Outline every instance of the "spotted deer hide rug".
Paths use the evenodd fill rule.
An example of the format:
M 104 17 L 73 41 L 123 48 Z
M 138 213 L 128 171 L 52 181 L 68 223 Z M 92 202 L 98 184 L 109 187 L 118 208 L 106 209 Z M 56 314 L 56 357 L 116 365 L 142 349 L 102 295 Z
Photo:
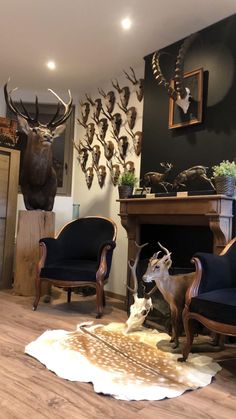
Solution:
M 111 323 L 106 326 L 102 325 L 94 325 L 90 323 L 84 323 L 77 326 L 77 331 L 69 332 L 62 330 L 55 330 L 47 331 L 34 341 L 26 346 L 25 352 L 38 360 L 60 377 L 67 380 L 93 383 L 95 392 L 109 395 L 122 400 L 157 400 L 179 396 L 187 390 L 194 389 L 208 385 L 221 367 L 216 363 L 210 357 L 190 354 L 187 363 L 180 363 L 176 361 L 180 355 L 159 350 L 156 345 L 159 341 L 170 338 L 167 334 L 144 328 L 140 331 L 124 334 L 124 323 Z

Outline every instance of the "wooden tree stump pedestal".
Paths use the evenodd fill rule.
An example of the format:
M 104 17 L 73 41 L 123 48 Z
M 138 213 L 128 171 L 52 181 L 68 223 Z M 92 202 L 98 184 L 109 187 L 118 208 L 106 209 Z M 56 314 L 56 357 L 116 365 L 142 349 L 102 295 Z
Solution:
M 18 226 L 16 246 L 15 261 L 14 288 L 13 286 L 15 294 L 26 296 L 35 296 L 35 277 L 40 255 L 39 252 L 39 240 L 44 237 L 54 237 L 55 229 L 55 213 L 50 211 L 32 210 L 34 211 L 20 210 L 18 216 Z M 49 294 L 49 289 L 48 284 L 42 284 L 42 290 L 41 295 Z

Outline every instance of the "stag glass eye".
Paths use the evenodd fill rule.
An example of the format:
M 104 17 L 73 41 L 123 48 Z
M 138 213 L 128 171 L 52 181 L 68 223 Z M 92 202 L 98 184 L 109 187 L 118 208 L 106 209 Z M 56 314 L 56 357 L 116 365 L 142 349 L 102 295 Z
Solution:
M 141 314 L 144 316 L 146 316 L 148 314 L 147 310 L 142 310 Z

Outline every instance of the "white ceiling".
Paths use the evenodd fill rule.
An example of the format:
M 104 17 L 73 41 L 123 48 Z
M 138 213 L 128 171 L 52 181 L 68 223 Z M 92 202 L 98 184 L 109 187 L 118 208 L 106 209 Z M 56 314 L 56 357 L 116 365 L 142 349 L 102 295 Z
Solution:
M 222 19 L 236 12 L 236 0 L 1 0 L 0 49 L 1 56 L 0 73 L 0 83 L 1 87 L 11 76 L 11 85 L 30 90 L 44 90 L 49 87 L 62 91 L 69 88 L 74 92 L 89 91 L 90 86 L 98 86 L 119 74 L 130 66 L 142 66 L 144 56 L 152 52 Z M 133 25 L 130 31 L 126 32 L 120 26 L 121 19 L 128 16 L 132 19 Z M 45 64 L 48 59 L 54 59 L 58 66 L 56 71 L 50 73 Z

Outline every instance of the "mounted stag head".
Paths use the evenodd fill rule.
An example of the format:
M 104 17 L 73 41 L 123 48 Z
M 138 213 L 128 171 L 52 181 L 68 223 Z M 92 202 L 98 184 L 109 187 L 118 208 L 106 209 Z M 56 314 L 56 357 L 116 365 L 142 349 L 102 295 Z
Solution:
M 152 68 L 154 76 L 160 86 L 162 83 L 167 90 L 168 94 L 176 103 L 183 111 L 185 115 L 189 109 L 191 93 L 189 88 L 184 86 L 184 58 L 187 51 L 189 47 L 195 38 L 197 34 L 193 34 L 185 39 L 179 50 L 175 65 L 174 75 L 173 79 L 174 83 L 174 87 L 166 80 L 161 70 L 160 61 L 160 57 L 164 52 L 160 51 L 154 53 L 152 60 Z
M 141 328 L 149 312 L 153 307 L 151 297 L 158 287 L 154 286 L 149 293 L 145 293 L 143 298 L 138 298 L 138 282 L 136 272 L 138 262 L 140 254 L 142 248 L 147 245 L 147 243 L 140 246 L 135 242 L 137 249 L 136 257 L 133 264 L 129 261 L 128 263 L 131 270 L 132 277 L 134 286 L 133 289 L 127 286 L 130 291 L 131 291 L 133 295 L 134 301 L 133 305 L 130 306 L 130 316 L 126 322 L 125 333 L 127 333 L 138 330 Z
M 132 74 L 131 76 L 126 72 L 124 71 L 125 74 L 127 79 L 132 83 L 135 89 L 136 95 L 138 100 L 141 102 L 143 98 L 144 88 L 144 79 L 140 78 L 141 79 L 137 79 L 134 71 L 132 67 L 130 67 L 131 73 Z
M 105 106 L 108 112 L 108 113 L 112 113 L 114 108 L 115 102 L 115 95 L 113 91 L 110 91 L 106 94 L 102 89 L 98 89 L 99 93 L 103 96 L 105 102 Z
M 130 94 L 130 90 L 128 86 L 124 86 L 123 88 L 120 87 L 117 80 L 116 79 L 116 83 L 114 83 L 112 82 L 113 87 L 118 91 L 120 99 L 121 105 L 123 108 L 127 108 L 129 102 Z
M 7 91 L 7 82 L 4 87 L 4 92 L 6 103 L 9 108 L 17 117 L 20 128 L 27 136 L 27 144 L 22 157 L 21 174 L 21 188 L 23 195 L 25 205 L 27 210 L 42 209 L 40 210 L 52 211 L 57 188 L 57 179 L 55 171 L 52 165 L 52 150 L 51 146 L 55 138 L 60 136 L 65 129 L 65 121 L 70 117 L 72 110 L 72 98 L 69 90 L 69 102 L 65 103 L 52 89 L 47 89 L 59 100 L 55 114 L 47 124 L 40 123 L 38 119 L 39 114 L 38 99 L 36 95 L 35 104 L 35 117 L 31 116 L 22 102 L 21 102 L 22 111 L 17 108 L 11 97 L 12 92 L 16 90 Z M 61 116 L 60 114 L 61 105 L 65 109 Z

